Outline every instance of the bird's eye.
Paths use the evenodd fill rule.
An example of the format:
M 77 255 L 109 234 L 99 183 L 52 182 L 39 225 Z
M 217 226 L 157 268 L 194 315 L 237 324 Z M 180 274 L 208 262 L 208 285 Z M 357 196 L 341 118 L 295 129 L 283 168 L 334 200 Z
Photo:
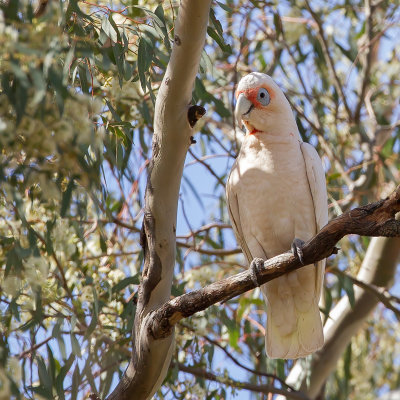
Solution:
M 270 102 L 270 96 L 268 92 L 265 88 L 260 88 L 257 95 L 257 99 L 261 104 L 265 106 L 269 104 Z

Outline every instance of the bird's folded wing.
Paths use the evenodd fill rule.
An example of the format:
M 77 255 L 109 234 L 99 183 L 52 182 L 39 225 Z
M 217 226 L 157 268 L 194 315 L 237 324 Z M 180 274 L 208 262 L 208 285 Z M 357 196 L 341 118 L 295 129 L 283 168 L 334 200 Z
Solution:
M 232 188 L 231 182 L 229 177 L 227 182 L 226 191 L 228 210 L 235 236 L 249 264 L 252 260 L 251 254 L 244 237 L 241 226 L 241 222 L 238 202 L 237 197 Z
M 327 196 L 325 175 L 320 157 L 314 147 L 308 143 L 302 142 L 301 147 L 302 152 L 305 163 L 307 176 L 313 201 L 314 205 L 316 222 L 317 232 L 328 223 L 328 211 Z M 325 260 L 318 263 L 317 269 L 318 269 L 316 293 L 321 293 L 321 288 L 322 288 L 325 264 Z

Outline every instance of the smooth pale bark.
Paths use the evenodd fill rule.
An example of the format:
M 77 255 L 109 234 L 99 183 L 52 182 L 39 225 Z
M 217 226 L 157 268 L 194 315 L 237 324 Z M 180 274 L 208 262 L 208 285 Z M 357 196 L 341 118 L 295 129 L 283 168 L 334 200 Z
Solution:
M 304 370 L 298 362 L 290 373 L 286 381 L 290 385 L 297 386 L 301 382 L 300 389 L 313 399 L 319 394 L 324 384 L 331 373 L 336 368 L 337 362 L 342 355 L 352 338 L 362 327 L 370 314 L 380 301 L 372 292 L 355 286 L 355 306 L 351 307 L 347 296 L 343 297 L 330 313 L 330 317 L 324 327 L 325 343 L 324 347 L 314 355 L 310 372 Z M 357 277 L 358 280 L 380 287 L 389 288 L 393 285 L 397 265 L 400 260 L 400 238 L 384 238 L 380 237 L 372 239 Z M 283 400 L 285 396 L 280 396 L 276 399 Z M 309 382 L 309 387 L 305 381 Z
M 173 330 L 163 339 L 154 339 L 151 335 L 148 324 L 154 311 L 170 299 L 172 278 L 175 261 L 176 236 L 175 231 L 179 191 L 185 157 L 191 142 L 189 137 L 194 133 L 188 121 L 188 111 L 192 96 L 192 92 L 204 44 L 211 0 L 182 0 L 174 29 L 175 35 L 173 48 L 168 66 L 157 96 L 155 112 L 152 160 L 150 164 L 145 200 L 145 211 L 143 229 L 141 240 L 145 255 L 145 260 L 140 288 L 133 335 L 134 341 L 131 360 L 124 376 L 107 400 L 140 400 L 150 399 L 160 386 L 167 372 L 174 346 Z

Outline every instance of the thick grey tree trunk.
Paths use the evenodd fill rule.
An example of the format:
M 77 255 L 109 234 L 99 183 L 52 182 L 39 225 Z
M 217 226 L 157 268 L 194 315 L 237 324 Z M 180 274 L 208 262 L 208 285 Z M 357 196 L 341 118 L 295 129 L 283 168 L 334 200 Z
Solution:
M 160 387 L 168 369 L 173 351 L 174 341 L 173 329 L 165 338 L 155 340 L 148 328 L 154 311 L 170 299 L 172 279 L 175 262 L 177 204 L 184 162 L 193 130 L 188 121 L 188 111 L 192 96 L 192 92 L 204 44 L 211 0 L 182 0 L 175 26 L 174 44 L 170 60 L 156 99 L 152 158 L 149 169 L 149 174 L 145 200 L 145 210 L 142 237 L 145 259 L 134 327 L 134 344 L 131 360 L 123 378 L 107 400 L 149 400 Z

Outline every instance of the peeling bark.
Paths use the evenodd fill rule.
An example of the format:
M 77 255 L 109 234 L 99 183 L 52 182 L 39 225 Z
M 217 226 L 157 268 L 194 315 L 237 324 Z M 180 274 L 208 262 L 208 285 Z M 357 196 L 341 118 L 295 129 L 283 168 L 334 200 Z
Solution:
M 142 274 L 142 281 L 139 290 L 139 295 L 138 308 L 137 312 L 141 313 L 141 309 L 146 307 L 149 301 L 151 293 L 160 281 L 161 279 L 162 267 L 162 263 L 160 258 L 156 251 L 155 222 L 154 218 L 150 212 L 145 212 L 143 222 L 141 237 L 141 243 L 144 253 L 144 266 Z

